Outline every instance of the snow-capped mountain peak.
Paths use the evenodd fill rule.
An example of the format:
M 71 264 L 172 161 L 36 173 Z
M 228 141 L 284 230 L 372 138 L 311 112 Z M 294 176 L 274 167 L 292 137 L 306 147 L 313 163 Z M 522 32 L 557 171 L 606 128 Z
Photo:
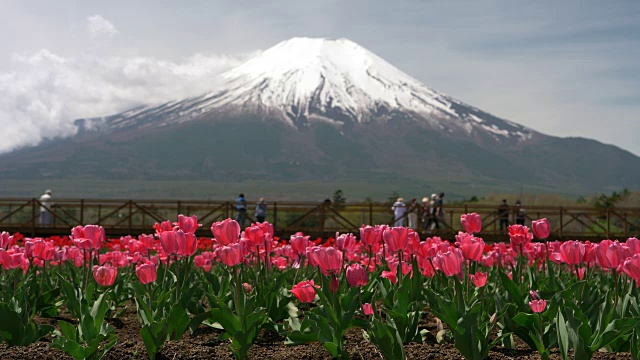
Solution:
M 518 141 L 530 139 L 535 132 L 520 125 L 500 119 L 432 89 L 398 69 L 367 49 L 347 39 L 307 38 L 293 38 L 282 42 L 262 52 L 241 65 L 223 74 L 225 82 L 222 87 L 201 96 L 151 107 L 142 107 L 114 116 L 107 121 L 110 128 L 164 126 L 206 117 L 212 114 L 251 114 L 263 118 L 278 118 L 295 127 L 304 126 L 316 121 L 330 122 L 340 127 L 348 122 L 361 124 L 373 121 L 391 121 L 399 117 L 419 121 L 440 132 L 472 135 L 483 134 L 499 141 L 507 138 Z

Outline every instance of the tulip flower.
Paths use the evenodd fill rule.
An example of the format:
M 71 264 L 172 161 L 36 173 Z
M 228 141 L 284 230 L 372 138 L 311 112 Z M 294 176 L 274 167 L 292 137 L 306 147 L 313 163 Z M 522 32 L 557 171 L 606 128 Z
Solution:
M 186 233 L 195 233 L 199 226 L 203 225 L 198 223 L 196 214 L 188 217 L 181 214 L 179 215 L 178 216 L 178 222 L 174 223 L 179 229 Z
M 334 274 L 331 278 L 330 283 L 330 291 L 335 293 L 336 292 L 338 291 L 340 285 L 339 280 Z
M 315 298 L 316 294 L 315 288 L 320 287 L 314 284 L 314 280 L 305 280 L 307 281 L 302 281 L 292 287 L 291 292 L 299 301 L 304 303 L 313 302 Z
M 159 223 L 155 223 L 154 226 L 155 231 L 156 229 L 156 234 L 160 234 L 163 232 L 168 231 L 172 231 L 176 229 L 174 227 L 169 220 L 166 220 L 166 221 Z
M 577 265 L 582 263 L 585 252 L 585 245 L 579 241 L 566 241 L 561 244 L 558 252 L 552 253 L 551 257 L 557 261 L 565 263 L 569 265 Z
M 216 251 L 217 256 L 221 262 L 230 267 L 235 266 L 241 263 L 243 259 L 243 253 L 241 244 L 237 243 L 233 243 L 226 246 L 219 247 Z
M 336 232 L 336 248 L 341 251 L 343 252 L 350 251 L 352 250 L 356 243 L 356 237 L 352 234 L 344 234 L 340 235 Z
M 636 254 L 631 257 L 627 258 L 622 265 L 622 271 L 630 277 L 636 281 L 636 286 L 640 286 L 640 254 Z
M 308 258 L 313 259 L 313 261 L 320 269 L 323 274 L 327 276 L 332 274 L 333 275 L 340 273 L 342 264 L 343 256 L 342 252 L 333 247 L 321 248 L 323 247 L 314 247 L 312 251 L 308 252 Z
M 184 232 L 181 230 L 172 230 L 170 231 L 164 231 L 159 234 L 160 240 L 161 245 L 164 251 L 168 255 L 176 255 L 178 252 L 178 236 L 184 236 Z
M 521 225 L 511 225 L 508 229 L 510 238 L 511 246 L 515 249 L 513 250 L 519 251 L 520 247 L 524 247 L 527 244 L 533 239 L 533 234 L 529 233 L 529 228 L 525 226 Z
M 465 259 L 476 261 L 482 261 L 483 252 L 485 245 L 484 241 L 482 239 L 469 234 L 460 232 L 456 237 L 457 242 L 456 243 L 459 247 Z
M 390 252 L 398 252 L 407 250 L 409 244 L 409 240 L 408 233 L 409 229 L 405 227 L 393 227 L 383 231 L 383 237 L 385 245 Z
M 459 249 L 454 248 L 450 248 L 447 252 L 441 253 L 443 252 L 438 253 L 433 260 L 434 264 L 447 276 L 453 276 L 459 274 L 462 270 L 462 266 L 464 258 Z
M 250 293 L 252 291 L 252 287 L 251 284 L 244 282 L 246 283 L 242 283 L 243 291 L 244 289 L 245 293 Z
M 5 249 L 11 245 L 13 241 L 13 236 L 12 236 L 7 232 L 3 232 L 1 233 L 0 234 L 0 249 Z
M 623 260 L 626 258 L 625 254 L 625 250 L 621 244 L 617 241 L 603 240 L 596 245 L 594 249 L 597 263 L 600 267 L 607 269 L 615 269 L 622 264 Z
M 197 247 L 197 238 L 193 232 L 189 232 L 187 233 L 183 233 L 176 237 L 177 243 L 177 254 L 183 257 L 189 257 L 195 254 Z M 183 232 L 180 229 L 179 232 Z
M 547 219 L 546 218 L 542 218 L 542 219 L 532 221 L 532 228 L 535 235 L 538 239 L 545 239 L 549 236 L 550 232 L 550 225 Z
M 381 277 L 390 280 L 392 284 L 396 284 L 397 280 L 397 276 L 396 276 L 395 272 L 391 271 L 384 271 L 381 273 Z
M 109 266 L 97 266 L 97 265 L 93 267 L 93 276 L 98 285 L 105 287 L 112 286 L 116 280 L 117 274 L 117 269 L 113 267 Z
M 369 316 L 373 315 L 373 309 L 371 303 L 366 303 L 362 304 L 362 310 L 365 315 Z
M 102 245 L 106 238 L 104 229 L 102 226 L 92 225 L 88 225 L 84 226 L 77 226 L 72 229 L 72 236 L 73 241 L 78 247 L 82 249 L 91 251 L 101 249 Z
M 539 313 L 543 312 L 546 307 L 546 300 L 533 300 L 529 302 L 529 305 L 534 313 Z
M 293 250 L 297 256 L 304 255 L 306 254 L 307 247 L 309 247 L 309 236 L 304 236 L 302 232 L 298 232 L 293 235 L 291 235 L 290 239 L 290 243 Z
M 362 244 L 370 248 L 377 246 L 381 242 L 382 238 L 382 231 L 379 227 L 375 227 L 367 225 L 365 226 L 363 225 L 360 229 L 360 239 Z
M 211 230 L 217 243 L 221 245 L 227 245 L 239 242 L 240 226 L 237 221 L 231 219 L 227 219 L 220 222 L 212 223 Z
M 467 233 L 471 234 L 480 232 L 482 227 L 482 223 L 480 215 L 474 212 L 473 213 L 465 214 L 461 215 L 461 219 L 460 220 L 463 227 Z
M 156 265 L 150 262 L 146 262 L 148 263 L 138 264 L 135 270 L 136 275 L 142 284 L 147 284 L 156 281 L 157 277 Z
M 365 269 L 361 265 L 356 263 L 349 266 L 346 271 L 346 275 L 347 281 L 351 287 L 359 287 L 366 286 L 368 282 L 368 277 Z
M 472 283 L 478 288 L 485 286 L 487 281 L 487 277 L 488 277 L 486 272 L 476 272 L 475 274 L 471 274 L 470 277 Z

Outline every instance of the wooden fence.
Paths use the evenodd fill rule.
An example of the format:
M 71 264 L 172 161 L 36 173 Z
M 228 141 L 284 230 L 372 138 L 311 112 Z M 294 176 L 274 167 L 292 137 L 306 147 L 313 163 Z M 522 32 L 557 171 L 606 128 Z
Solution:
M 234 203 L 227 201 L 124 200 L 108 199 L 55 199 L 55 206 L 43 210 L 50 214 L 50 224 L 39 224 L 41 203 L 35 198 L 2 198 L 0 202 L 0 231 L 19 232 L 29 236 L 68 235 L 72 227 L 82 224 L 97 224 L 103 226 L 109 236 L 134 235 L 153 232 L 153 224 L 166 220 L 176 221 L 178 214 L 196 215 L 203 226 L 197 234 L 210 237 L 209 227 L 213 222 L 236 216 Z M 363 224 L 393 224 L 394 220 L 390 205 L 363 203 L 339 204 L 283 201 L 268 203 L 267 221 L 273 224 L 277 235 L 286 237 L 298 231 L 315 236 L 327 237 L 339 232 L 358 233 L 358 228 Z M 525 225 L 530 225 L 531 220 L 546 217 L 552 225 L 552 238 L 563 239 L 623 239 L 640 235 L 640 208 L 616 208 L 604 209 L 589 207 L 527 206 Z M 461 229 L 459 218 L 462 213 L 476 212 L 482 216 L 484 226 L 481 235 L 486 240 L 504 240 L 507 231 L 500 231 L 497 206 L 470 204 L 444 205 L 443 214 L 439 219 L 439 229 L 427 229 L 420 214 L 415 228 L 425 235 L 437 235 L 451 239 Z M 254 204 L 249 204 L 245 226 L 255 221 L 253 214 Z M 514 223 L 514 212 L 510 213 L 509 223 Z M 402 221 L 408 226 L 408 216 L 404 215 Z

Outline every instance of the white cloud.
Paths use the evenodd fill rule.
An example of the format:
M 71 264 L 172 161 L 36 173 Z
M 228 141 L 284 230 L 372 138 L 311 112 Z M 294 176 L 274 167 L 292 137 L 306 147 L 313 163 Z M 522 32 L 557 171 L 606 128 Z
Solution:
M 137 105 L 161 102 L 200 94 L 215 89 L 219 83 L 222 72 L 240 63 L 243 57 L 197 54 L 178 62 L 146 57 L 107 57 L 90 54 L 74 57 L 66 57 L 55 54 L 44 48 L 31 55 L 14 55 L 10 72 L 0 73 L 0 129 L 0 154 L 24 146 L 35 145 L 46 139 L 73 135 L 77 130 L 74 124 L 74 119 L 109 115 Z
M 95 38 L 103 35 L 108 36 L 113 36 L 118 32 L 115 26 L 111 22 L 100 15 L 94 15 L 87 18 L 87 25 L 90 35 Z

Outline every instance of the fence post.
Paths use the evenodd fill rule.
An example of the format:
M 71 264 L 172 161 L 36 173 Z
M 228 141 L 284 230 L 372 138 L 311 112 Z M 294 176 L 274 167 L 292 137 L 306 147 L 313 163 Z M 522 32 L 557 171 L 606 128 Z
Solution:
M 625 236 L 628 236 L 628 227 L 627 216 L 627 212 L 625 211 L 623 215 L 624 222 L 623 220 L 624 226 L 624 232 Z
M 181 215 L 181 201 L 178 201 L 177 204 L 177 210 L 176 219 L 180 213 Z
M 324 234 L 325 218 L 325 206 L 327 206 L 323 203 L 321 208 L 321 212 L 320 227 L 321 237 L 324 238 Z
M 373 226 L 373 204 L 371 203 L 369 203 L 369 224 L 367 225 Z
M 129 217 L 128 221 L 129 225 L 129 234 L 133 233 L 132 232 L 132 227 L 133 205 L 133 201 L 131 200 L 129 200 Z
M 563 207 L 560 207 L 559 214 L 560 228 L 559 228 L 560 233 L 559 236 L 562 241 L 563 238 L 563 226 L 564 228 L 563 219 Z

